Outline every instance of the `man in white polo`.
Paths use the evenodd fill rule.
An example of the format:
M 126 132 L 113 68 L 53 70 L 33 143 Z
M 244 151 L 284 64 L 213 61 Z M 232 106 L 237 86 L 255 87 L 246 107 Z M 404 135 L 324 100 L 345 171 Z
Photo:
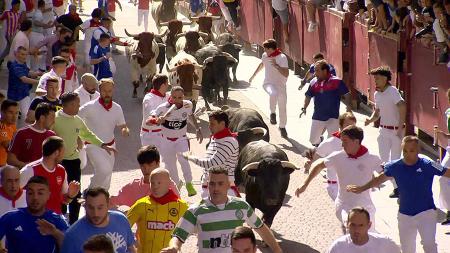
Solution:
M 106 145 L 115 147 L 115 142 L 114 131 L 116 127 L 121 128 L 121 132 L 123 136 L 129 136 L 129 130 L 127 126 L 121 106 L 113 101 L 112 99 L 114 88 L 114 81 L 111 79 L 101 79 L 99 84 L 100 96 L 97 100 L 90 101 L 80 108 L 79 115 L 85 122 L 87 127 Z M 89 188 L 97 187 L 101 187 L 107 190 L 110 188 L 111 178 L 114 166 L 115 158 L 115 153 L 108 154 L 108 152 L 100 147 L 92 144 L 87 143 L 86 150 L 87 156 L 94 168 L 94 175 L 92 176 Z
M 98 81 L 94 75 L 90 73 L 85 73 L 81 78 L 81 85 L 73 92 L 77 93 L 80 99 L 80 106 L 82 106 L 88 102 L 98 99 L 100 97 L 100 93 L 97 91 L 98 87 Z

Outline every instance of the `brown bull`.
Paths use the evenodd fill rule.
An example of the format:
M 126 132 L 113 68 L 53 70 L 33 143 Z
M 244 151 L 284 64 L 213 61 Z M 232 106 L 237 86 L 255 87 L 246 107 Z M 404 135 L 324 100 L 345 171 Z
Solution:
M 158 29 L 159 30 L 162 22 L 168 22 L 171 20 L 176 19 L 177 13 L 177 11 L 175 7 L 176 1 L 177 0 L 163 0 L 160 2 L 153 2 L 151 8 L 151 14 L 155 22 Z
M 209 36 L 204 38 L 205 44 L 207 44 L 212 41 L 213 43 L 214 41 L 214 35 L 212 31 L 213 21 L 214 20 L 218 20 L 222 17 L 218 16 L 200 16 L 198 17 L 192 17 L 191 20 L 196 21 L 198 24 L 198 30 L 201 32 L 208 34 L 208 35 Z
M 166 26 L 168 27 L 168 31 L 165 43 L 166 45 L 166 55 L 169 62 L 176 54 L 176 42 L 177 38 L 176 36 L 181 33 L 182 33 L 183 25 L 189 25 L 192 23 L 178 20 L 177 19 L 173 19 L 168 22 L 165 22 L 161 23 L 161 26 Z
M 176 50 L 177 52 L 182 51 L 184 51 L 189 54 L 194 55 L 195 55 L 196 51 L 203 47 L 205 44 L 203 38 L 207 38 L 209 35 L 205 33 L 196 31 L 189 31 L 187 32 L 178 34 L 176 37 L 177 39 L 176 46 Z

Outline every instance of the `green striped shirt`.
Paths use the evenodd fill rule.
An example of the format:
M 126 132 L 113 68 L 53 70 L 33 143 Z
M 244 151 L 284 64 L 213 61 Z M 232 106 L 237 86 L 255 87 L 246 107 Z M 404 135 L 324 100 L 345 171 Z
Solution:
M 244 222 L 254 228 L 258 228 L 263 225 L 262 221 L 255 213 L 252 207 L 245 201 L 239 198 L 229 196 L 226 204 L 217 206 L 211 203 L 209 199 L 204 199 L 199 203 L 192 206 L 188 209 L 178 223 L 172 235 L 177 237 L 184 242 L 191 233 L 198 232 L 198 245 L 200 253 L 210 252 L 219 253 L 231 253 L 231 249 L 230 245 L 231 241 L 230 237 L 231 233 L 237 226 L 241 226 Z

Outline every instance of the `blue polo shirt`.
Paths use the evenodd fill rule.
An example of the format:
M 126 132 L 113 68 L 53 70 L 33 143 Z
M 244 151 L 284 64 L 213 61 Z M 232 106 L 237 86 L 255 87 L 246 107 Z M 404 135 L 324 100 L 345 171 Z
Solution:
M 333 76 L 337 76 L 336 73 L 336 71 L 333 65 L 332 64 L 328 64 L 330 68 L 330 72 Z M 315 70 L 315 65 L 313 64 L 311 64 L 309 70 L 310 73 L 313 74 L 314 74 Z
M 62 216 L 51 211 L 47 211 L 41 216 L 34 216 L 30 214 L 26 208 L 19 208 L 19 209 L 11 211 L 0 217 L 0 238 L 6 235 L 6 248 L 8 249 L 8 253 L 48 253 L 57 252 L 57 243 L 54 237 L 49 235 L 41 235 L 37 228 L 36 220 L 40 219 L 44 219 L 53 224 L 58 229 L 64 233 L 68 227 L 67 223 Z
M 7 98 L 15 101 L 19 101 L 28 96 L 33 85 L 26 83 L 22 82 L 20 78 L 23 77 L 28 77 L 30 70 L 26 64 L 22 64 L 16 61 L 12 62 L 8 62 L 7 67 L 9 71 L 8 80 L 8 85 Z
M 432 187 L 434 176 L 441 176 L 445 173 L 447 169 L 442 167 L 440 164 L 426 158 L 420 157 L 419 158 L 416 164 L 410 166 L 405 164 L 402 159 L 395 160 L 385 165 L 385 169 L 384 173 L 386 176 L 393 177 L 398 185 L 400 206 L 399 207 L 399 212 L 405 215 L 413 216 L 430 209 L 436 209 L 433 198 Z
M 349 91 L 347 87 L 344 82 L 335 76 L 331 75 L 327 80 L 320 81 L 316 78 L 312 79 L 308 88 L 305 95 L 309 97 L 314 98 L 314 111 L 312 119 L 322 121 L 326 121 L 331 118 L 337 119 L 339 117 L 340 101 L 341 96 L 347 94 Z
M 109 60 L 104 60 L 99 63 L 94 65 L 94 74 L 98 80 L 102 79 L 103 78 L 111 78 L 113 75 L 110 68 Z M 97 59 L 107 55 L 110 51 L 109 47 L 104 48 L 99 45 L 96 45 L 90 53 L 90 58 L 93 59 Z

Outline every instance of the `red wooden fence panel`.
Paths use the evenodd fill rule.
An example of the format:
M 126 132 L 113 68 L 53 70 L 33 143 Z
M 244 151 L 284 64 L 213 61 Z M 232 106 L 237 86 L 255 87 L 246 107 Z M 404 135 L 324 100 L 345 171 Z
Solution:
M 353 67 L 352 72 L 354 83 L 354 88 L 362 94 L 366 96 L 371 101 L 373 101 L 373 92 L 374 88 L 371 84 L 367 75 L 369 68 L 369 44 L 368 31 L 367 26 L 363 23 L 359 21 L 355 21 L 353 25 L 352 39 L 353 51 L 353 59 L 352 63 L 351 63 Z
M 304 61 L 308 62 L 312 62 L 313 55 L 320 52 L 324 54 L 324 55 L 327 60 L 327 51 L 325 41 L 327 41 L 327 35 L 325 31 L 326 27 L 324 16 L 324 9 L 318 9 L 316 13 L 316 20 L 318 23 L 317 29 L 313 32 L 307 32 L 308 25 L 306 13 L 306 8 L 303 8 L 303 30 L 304 28 L 303 37 L 303 57 Z

